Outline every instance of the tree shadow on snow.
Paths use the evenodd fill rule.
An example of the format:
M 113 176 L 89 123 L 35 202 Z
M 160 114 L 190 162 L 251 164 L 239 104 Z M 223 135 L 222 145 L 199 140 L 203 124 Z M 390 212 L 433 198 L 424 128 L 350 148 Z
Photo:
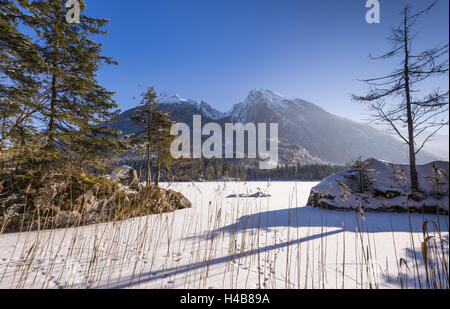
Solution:
M 405 232 L 422 233 L 423 224 L 425 220 L 431 220 L 438 222 L 438 215 L 414 213 L 409 214 L 405 213 L 365 213 L 361 215 L 353 210 L 329 210 L 304 206 L 306 207 L 302 207 L 262 212 L 250 215 L 246 215 L 239 218 L 236 223 L 221 228 L 214 231 L 214 233 L 234 233 L 258 229 L 267 231 L 279 227 L 290 227 L 294 228 L 311 227 L 318 227 L 339 228 L 343 231 L 353 232 L 357 229 L 360 231 L 372 233 L 383 232 Z M 441 225 L 442 231 L 448 231 L 449 221 L 449 216 L 440 215 L 439 218 Z
M 341 211 L 307 207 L 269 211 L 240 217 L 235 223 L 210 232 L 206 235 L 193 237 L 210 238 L 221 233 L 237 233 L 245 231 L 251 233 L 264 230 L 269 231 L 274 228 L 281 227 L 290 227 L 294 228 L 309 227 L 336 228 L 331 231 L 322 231 L 293 240 L 269 245 L 238 253 L 216 258 L 206 261 L 187 264 L 158 271 L 149 272 L 140 274 L 138 279 L 124 278 L 118 283 L 113 284 L 107 287 L 124 288 L 129 288 L 136 285 L 172 277 L 184 273 L 189 273 L 194 270 L 220 264 L 224 264 L 236 259 L 288 247 L 344 232 L 355 232 L 356 228 L 365 232 L 373 233 L 382 232 L 407 232 L 422 233 L 423 220 L 433 220 L 437 222 L 437 215 L 421 214 L 414 213 L 410 215 L 403 213 L 369 213 L 363 214 L 364 219 L 354 211 Z M 440 216 L 439 219 L 444 230 L 448 230 L 448 216 Z
M 144 273 L 137 275 L 132 279 L 128 277 L 121 279 L 119 283 L 113 283 L 98 287 L 101 288 L 118 288 L 116 289 L 132 288 L 133 286 L 143 284 L 154 281 L 172 277 L 184 273 L 189 273 L 195 270 L 203 268 L 210 267 L 214 265 L 223 264 L 243 258 L 248 256 L 252 256 L 258 254 L 262 254 L 266 252 L 293 246 L 302 243 L 340 233 L 342 231 L 332 231 L 330 232 L 320 233 L 313 235 L 290 241 L 278 243 L 242 252 L 238 252 L 226 256 L 220 257 L 205 261 L 187 264 L 180 266 L 168 268 L 159 271 L 155 271 Z

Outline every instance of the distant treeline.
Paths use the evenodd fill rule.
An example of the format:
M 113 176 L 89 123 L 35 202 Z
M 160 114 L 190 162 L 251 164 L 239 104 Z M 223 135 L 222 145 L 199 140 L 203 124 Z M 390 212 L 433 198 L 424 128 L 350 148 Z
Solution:
M 346 168 L 343 166 L 320 164 L 300 165 L 283 165 L 271 170 L 263 170 L 252 166 L 244 160 L 208 159 L 185 159 L 175 160 L 169 169 L 164 168 L 161 172 L 161 181 L 215 181 L 222 180 L 226 178 L 247 181 L 286 180 L 313 181 L 321 180 Z M 144 163 L 138 160 L 132 160 L 128 160 L 120 163 L 129 165 L 135 168 L 141 176 L 141 180 L 145 180 L 145 173 L 142 171 Z
M 298 164 L 297 166 L 293 165 L 289 165 L 279 166 L 275 169 L 271 170 L 261 170 L 257 168 L 252 168 L 247 170 L 247 180 L 289 180 L 312 181 L 321 180 L 346 168 L 344 166 L 330 165 L 319 164 L 303 165 Z

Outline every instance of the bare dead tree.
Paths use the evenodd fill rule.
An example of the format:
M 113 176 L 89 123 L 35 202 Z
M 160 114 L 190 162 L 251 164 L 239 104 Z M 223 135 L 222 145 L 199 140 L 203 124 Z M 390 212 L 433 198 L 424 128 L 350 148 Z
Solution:
M 370 57 L 375 60 L 382 59 L 401 58 L 401 66 L 388 75 L 364 80 L 370 87 L 369 93 L 364 96 L 353 95 L 353 99 L 358 102 L 367 103 L 371 112 L 372 123 L 386 125 L 409 146 L 409 153 L 411 185 L 413 191 L 419 191 L 419 185 L 416 167 L 416 156 L 440 129 L 449 124 L 448 117 L 449 91 L 438 89 L 427 95 L 420 97 L 420 86 L 422 82 L 438 76 L 448 76 L 448 44 L 434 47 L 416 54 L 412 50 L 412 44 L 417 35 L 411 31 L 420 16 L 429 12 L 436 5 L 437 0 L 427 8 L 413 15 L 409 6 L 405 7 L 402 13 L 402 21 L 400 25 L 392 30 L 392 34 L 388 39 L 392 44 L 392 50 L 379 57 Z M 423 137 L 423 142 L 418 145 L 417 141 L 419 136 Z M 407 136 L 403 131 L 407 128 Z

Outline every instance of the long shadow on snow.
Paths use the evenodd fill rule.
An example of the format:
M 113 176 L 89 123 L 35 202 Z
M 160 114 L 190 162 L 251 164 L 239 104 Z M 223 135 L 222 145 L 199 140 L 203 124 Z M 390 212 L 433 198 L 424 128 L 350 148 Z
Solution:
M 267 231 L 277 227 L 290 227 L 294 228 L 309 227 L 318 227 L 339 228 L 343 231 L 354 232 L 357 227 L 360 231 L 373 233 L 380 232 L 407 232 L 422 233 L 422 228 L 424 220 L 432 220 L 438 223 L 438 216 L 430 214 L 411 213 L 409 217 L 407 213 L 379 213 L 369 212 L 365 213 L 361 216 L 353 210 L 329 210 L 304 206 L 306 207 L 293 208 L 263 212 L 250 215 L 246 215 L 239 218 L 236 223 L 215 230 L 214 233 L 233 233 L 259 229 Z M 449 217 L 442 215 L 439 218 L 443 232 L 448 231 L 449 221 Z
M 120 289 L 133 287 L 134 285 L 147 283 L 155 280 L 167 278 L 182 273 L 186 273 L 198 269 L 228 262 L 236 259 L 263 253 L 268 251 L 280 249 L 316 239 L 329 236 L 343 232 L 339 230 L 323 233 L 321 233 L 294 240 L 288 242 L 280 243 L 260 248 L 256 248 L 253 250 L 246 251 L 242 253 L 238 253 L 213 259 L 208 261 L 189 264 L 181 266 L 164 269 L 164 270 L 148 272 L 140 275 L 141 276 L 136 275 L 132 283 L 130 278 L 125 278 L 118 283 L 101 286 L 98 288 L 116 288 Z
M 214 234 L 227 233 L 239 233 L 245 230 L 250 233 L 258 229 L 268 231 L 277 227 L 320 227 L 337 228 L 336 230 L 324 232 L 294 240 L 258 248 L 244 252 L 217 258 L 204 262 L 199 262 L 141 274 L 139 279 L 135 278 L 132 283 L 129 278 L 125 278 L 112 286 L 119 288 L 128 288 L 140 284 L 170 277 L 182 273 L 186 273 L 201 268 L 225 263 L 238 258 L 283 248 L 344 232 L 355 232 L 355 228 L 367 232 L 408 232 L 421 233 L 424 220 L 433 220 L 437 222 L 437 215 L 422 214 L 414 213 L 409 216 L 405 213 L 364 213 L 364 221 L 355 211 L 341 211 L 307 207 L 269 211 L 240 217 L 235 223 L 210 232 L 206 235 L 190 237 L 210 237 Z M 448 229 L 448 216 L 440 216 L 441 226 Z

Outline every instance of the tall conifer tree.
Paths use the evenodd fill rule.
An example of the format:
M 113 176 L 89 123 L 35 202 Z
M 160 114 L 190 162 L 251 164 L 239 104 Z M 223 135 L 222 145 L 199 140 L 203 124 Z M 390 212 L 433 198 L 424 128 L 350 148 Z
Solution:
M 6 143 L 17 131 L 22 126 L 27 122 L 32 114 L 36 111 L 36 107 L 33 103 L 32 98 L 39 84 L 33 78 L 33 74 L 40 63 L 37 52 L 30 38 L 21 33 L 18 29 L 18 23 L 25 17 L 20 8 L 14 2 L 10 1 L 0 0 L 0 119 L 1 123 L 0 128 L 0 145 Z
M 155 185 L 158 186 L 162 166 L 168 167 L 169 163 L 172 161 L 172 157 L 170 153 L 170 145 L 175 137 L 170 134 L 170 130 L 172 123 L 168 114 L 158 109 L 157 109 L 159 102 L 158 96 L 155 91 L 154 87 L 149 87 L 142 95 L 141 106 L 136 109 L 136 113 L 131 119 L 137 124 L 138 124 L 141 130 L 135 134 L 133 139 L 135 143 L 142 145 L 141 149 L 145 151 L 147 167 L 146 166 L 147 186 L 150 186 L 152 179 L 151 166 L 152 154 L 156 154 L 156 166 Z
M 39 73 L 39 81 L 41 86 L 39 95 L 43 98 L 38 121 L 44 125 L 45 148 L 46 162 L 56 162 L 60 159 L 72 160 L 87 165 L 95 165 L 99 163 L 98 159 L 118 150 L 118 143 L 110 137 L 117 137 L 116 132 L 106 126 L 105 122 L 117 117 L 117 111 L 113 112 L 117 105 L 112 98 L 114 93 L 107 90 L 98 83 L 97 72 L 101 64 L 118 64 L 109 57 L 101 55 L 102 45 L 92 40 L 92 36 L 108 34 L 104 29 L 109 20 L 92 18 L 84 14 L 86 7 L 84 1 L 80 0 L 80 23 L 68 23 L 66 19 L 67 11 L 64 0 L 33 0 L 23 1 L 23 5 L 30 13 L 25 22 L 35 31 L 37 48 L 44 64 Z
M 25 20 L 26 16 L 21 7 L 16 4 L 24 1 L 10 1 L 0 0 L 0 163 L 2 168 L 8 167 L 10 171 L 24 162 L 29 164 L 29 158 L 33 158 L 32 151 L 39 142 L 39 136 L 31 118 L 40 110 L 40 102 L 37 94 L 39 87 L 39 82 L 35 77 L 43 64 L 32 39 L 19 31 L 18 25 Z

